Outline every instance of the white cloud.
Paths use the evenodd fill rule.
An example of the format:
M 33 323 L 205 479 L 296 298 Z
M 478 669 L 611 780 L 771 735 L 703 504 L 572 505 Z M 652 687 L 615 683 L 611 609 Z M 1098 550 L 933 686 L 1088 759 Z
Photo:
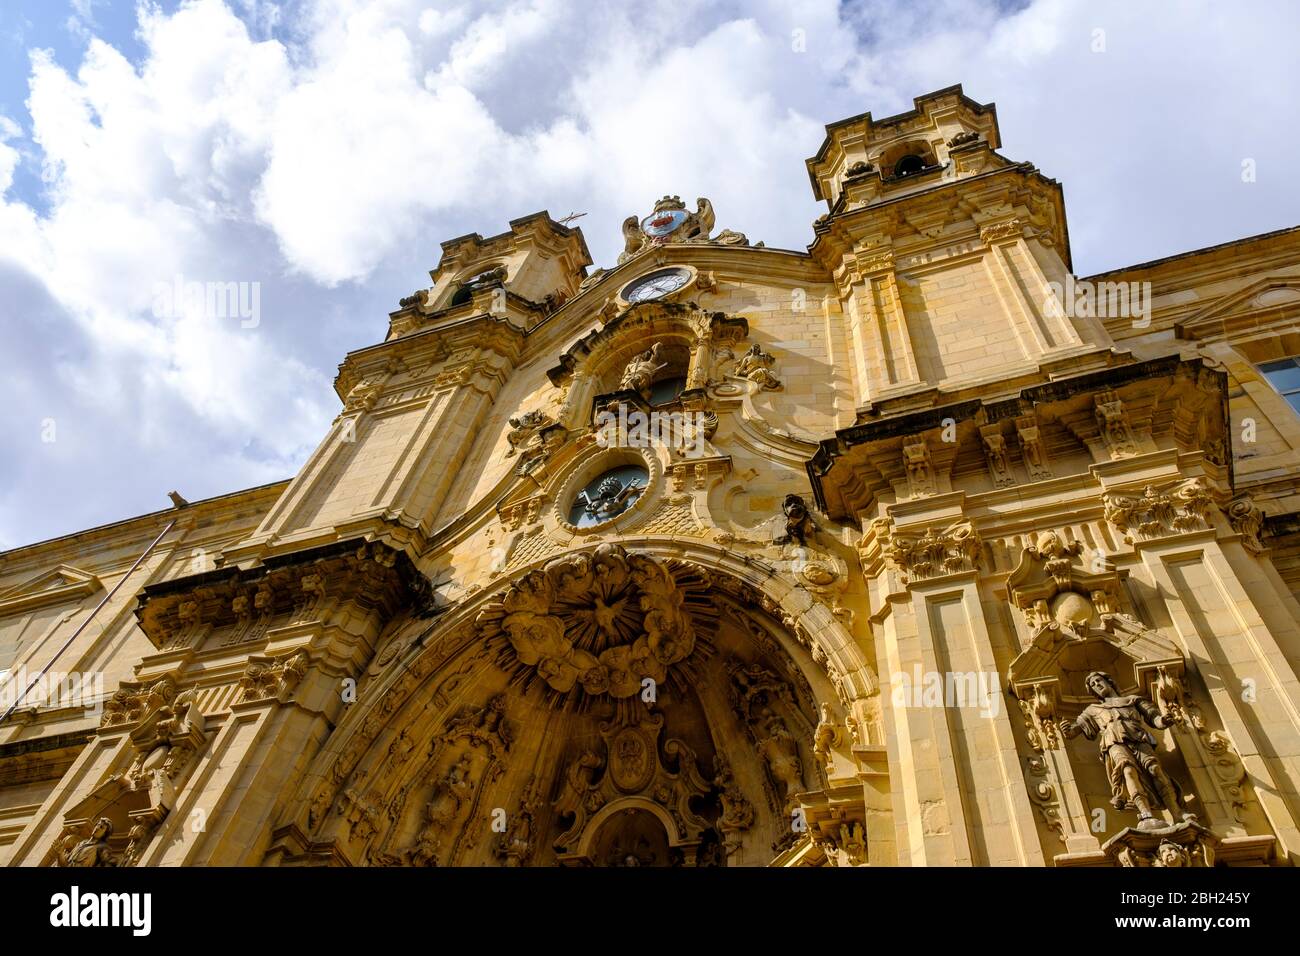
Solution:
M 508 220 L 537 210 L 588 212 L 581 223 L 598 264 L 610 264 L 621 245 L 618 223 L 666 193 L 713 199 L 719 224 L 781 247 L 802 248 L 817 212 L 803 168 L 828 122 L 870 109 L 877 117 L 910 107 L 912 96 L 961 81 L 973 98 L 998 101 L 1006 154 L 1031 161 L 1066 184 L 1077 269 L 1084 273 L 1295 223 L 1300 207 L 1288 173 L 1300 134 L 1286 122 L 1298 72 L 1289 48 L 1300 13 L 1283 2 L 1246 16 L 1228 6 L 1195 1 L 1174 15 L 1153 4 L 1035 0 L 1012 9 L 1004 2 L 858 0 L 575 4 L 549 0 L 488 0 L 435 5 L 423 0 L 310 0 L 284 7 L 255 0 L 190 0 L 171 13 L 141 5 L 138 62 L 93 37 L 71 73 L 42 51 L 32 50 L 28 115 L 0 118 L 0 315 L 8 350 L 0 356 L 7 447 L 21 450 L 0 469 L 0 540 L 11 544 L 153 507 L 167 488 L 208 495 L 292 473 L 336 410 L 327 382 L 342 352 L 380 339 L 385 311 L 435 263 L 439 240 L 469 231 L 498 232 Z M 256 328 L 190 314 L 153 315 L 153 287 L 178 275 L 190 280 L 261 282 L 264 317 Z M 37 208 L 11 195 L 19 167 L 41 171 L 48 200 Z M 40 421 L 56 412 L 63 424 L 56 447 L 33 445 Z M 1258 161 L 1259 182 L 1240 183 L 1242 158 Z M 81 5 L 76 29 L 95 32 L 92 4 Z M 1096 30 L 1105 30 L 1105 53 L 1094 53 Z M 104 495 L 75 494 L 107 480 Z

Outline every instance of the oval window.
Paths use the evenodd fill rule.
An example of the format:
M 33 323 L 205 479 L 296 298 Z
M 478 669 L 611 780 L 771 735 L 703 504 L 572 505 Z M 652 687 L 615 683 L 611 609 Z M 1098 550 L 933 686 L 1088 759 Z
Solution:
M 624 465 L 607 470 L 593 479 L 577 494 L 570 508 L 569 523 L 580 528 L 591 527 L 613 519 L 626 512 L 644 491 L 648 482 L 648 470 L 642 465 Z

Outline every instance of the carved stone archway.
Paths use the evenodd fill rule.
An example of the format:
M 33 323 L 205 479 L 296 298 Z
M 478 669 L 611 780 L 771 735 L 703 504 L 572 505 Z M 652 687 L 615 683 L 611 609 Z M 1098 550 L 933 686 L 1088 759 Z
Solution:
M 351 710 L 314 761 L 275 833 L 266 863 L 379 865 L 552 864 L 605 865 L 591 856 L 599 831 L 619 808 L 653 813 L 663 822 L 674 862 L 686 865 L 763 865 L 800 837 L 788 820 L 807 794 L 826 790 L 829 740 L 850 747 L 846 726 L 868 727 L 877 689 L 871 668 L 840 623 L 799 589 L 726 566 L 741 559 L 718 553 L 689 553 L 647 540 L 634 548 L 602 543 L 512 573 L 432 626 L 413 621 L 397 630 L 381 648 Z M 608 679 L 624 657 L 663 668 L 663 682 L 650 671 L 624 686 Z M 603 667 L 602 678 L 543 665 L 557 656 L 573 669 L 576 650 L 587 670 Z M 601 656 L 620 647 L 614 667 Z

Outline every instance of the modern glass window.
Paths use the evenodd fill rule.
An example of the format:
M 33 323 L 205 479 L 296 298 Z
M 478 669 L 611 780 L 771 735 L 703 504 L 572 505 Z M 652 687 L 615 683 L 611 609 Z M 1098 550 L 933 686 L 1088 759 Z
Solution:
M 1260 371 L 1274 388 L 1285 398 L 1296 411 L 1300 414 L 1300 357 L 1291 357 L 1285 359 L 1263 363 L 1258 366 Z

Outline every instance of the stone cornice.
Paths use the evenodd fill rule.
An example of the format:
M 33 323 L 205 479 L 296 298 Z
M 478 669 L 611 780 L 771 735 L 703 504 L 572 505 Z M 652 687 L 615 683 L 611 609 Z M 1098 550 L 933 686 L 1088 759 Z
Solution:
M 1188 449 L 1198 441 L 1196 426 L 1203 421 L 1218 434 L 1227 434 L 1226 375 L 1208 368 L 1201 361 L 1169 356 L 1145 362 L 1129 364 L 1022 388 L 1013 398 L 973 399 L 960 403 L 921 409 L 839 430 L 833 438 L 825 439 L 805 464 L 818 506 L 833 517 L 868 513 L 877 495 L 891 493 L 891 487 L 909 474 L 902 444 L 911 438 L 920 446 L 926 435 L 950 422 L 959 429 L 1007 421 L 1024 421 L 1041 406 L 1052 407 L 1079 441 L 1113 457 L 1152 451 L 1150 430 L 1157 425 L 1162 437 Z M 1137 413 L 1137 430 L 1146 435 L 1143 446 L 1117 450 L 1110 447 L 1110 438 L 1093 406 L 1103 398 L 1115 405 L 1121 390 L 1132 390 L 1149 381 L 1169 380 L 1161 396 L 1185 387 L 1209 389 L 1205 398 L 1216 406 L 1211 414 L 1179 400 L 1172 409 L 1164 398 L 1137 396 L 1138 405 L 1122 412 L 1126 422 Z M 925 446 L 936 461 L 925 466 L 946 474 L 963 444 L 959 441 L 933 442 Z M 945 491 L 934 486 L 918 491 L 922 495 Z M 1224 464 L 1231 484 L 1231 460 Z
M 380 613 L 385 620 L 404 606 L 414 607 L 419 614 L 433 611 L 432 587 L 404 554 L 383 544 L 351 539 L 320 547 L 268 557 L 252 568 L 229 567 L 146 586 L 141 593 L 135 614 L 145 635 L 160 650 L 199 643 L 204 633 L 259 618 L 271 618 L 290 613 L 310 617 L 312 610 L 347 602 Z
M 1024 233 L 1048 235 L 1069 269 L 1072 263 L 1062 186 L 1029 163 L 1018 163 L 939 183 L 927 189 L 886 198 L 850 209 L 837 208 L 815 225 L 815 239 L 809 247 L 810 254 L 829 269 L 837 267 L 840 260 L 861 245 L 866 237 L 878 236 L 893 242 L 895 255 L 901 260 L 935 246 L 949 245 L 965 237 L 985 243 L 982 226 L 994 221 L 990 216 L 1013 217 Z M 1029 205 L 1035 197 L 1043 197 L 1053 206 L 1053 216 L 1043 216 L 1040 209 L 1031 209 Z M 922 221 L 929 215 L 936 225 L 925 234 L 908 226 L 909 221 Z

